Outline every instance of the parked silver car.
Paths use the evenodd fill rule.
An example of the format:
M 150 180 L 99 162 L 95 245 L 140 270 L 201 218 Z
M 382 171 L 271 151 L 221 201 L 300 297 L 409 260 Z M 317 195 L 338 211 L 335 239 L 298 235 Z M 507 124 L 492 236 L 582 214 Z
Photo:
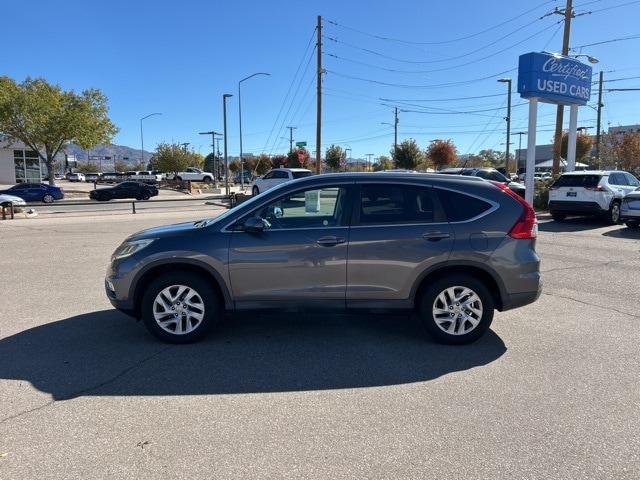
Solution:
M 640 227 L 640 188 L 637 188 L 624 196 L 621 203 L 620 210 L 620 221 L 630 228 L 636 228 Z
M 391 173 L 345 173 L 313 176 L 283 184 L 246 201 L 217 218 L 152 228 L 130 236 L 114 251 L 105 278 L 106 294 L 114 307 L 143 321 L 152 334 L 164 341 L 183 344 L 201 339 L 218 321 L 223 311 L 331 312 L 363 309 L 378 312 L 415 312 L 431 336 L 443 343 L 462 344 L 476 340 L 489 329 L 495 310 L 504 311 L 534 302 L 541 293 L 540 261 L 535 251 L 537 222 L 533 208 L 505 185 L 465 176 Z

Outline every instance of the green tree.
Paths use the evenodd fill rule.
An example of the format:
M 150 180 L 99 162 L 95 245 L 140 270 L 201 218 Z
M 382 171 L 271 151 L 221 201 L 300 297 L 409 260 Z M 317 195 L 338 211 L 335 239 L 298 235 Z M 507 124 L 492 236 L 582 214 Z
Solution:
M 482 158 L 483 162 L 483 166 L 496 168 L 500 166 L 504 161 L 504 154 L 503 152 L 491 149 L 485 149 L 478 152 L 478 157 Z
M 87 150 L 99 144 L 110 144 L 114 136 L 119 130 L 107 117 L 108 110 L 107 99 L 98 89 L 88 89 L 77 95 L 72 91 L 65 92 L 57 85 L 51 85 L 41 78 L 33 79 L 29 77 L 20 85 L 9 77 L 3 76 L 0 80 L 0 130 L 9 137 L 10 142 L 18 140 L 39 154 L 40 159 L 47 167 L 49 184 L 55 184 L 54 171 L 55 157 L 60 153 L 64 153 L 68 143 L 72 142 Z
M 609 133 L 605 134 L 603 133 L 600 138 L 599 155 L 599 165 L 594 166 L 597 168 L 613 168 L 619 164 L 620 160 L 618 156 L 617 149 L 618 139 L 616 135 Z
M 183 171 L 188 167 L 202 165 L 198 162 L 204 160 L 200 154 L 199 157 L 191 151 L 186 150 L 182 145 L 174 143 L 172 144 L 162 143 L 157 146 L 153 164 L 155 169 L 170 173 L 176 174 L 181 171 Z
M 397 150 L 395 158 L 395 168 L 411 170 L 415 170 L 418 166 L 424 162 L 425 156 L 418 146 L 416 141 L 412 139 L 405 140 L 399 144 Z M 391 153 L 393 156 L 393 149 Z
M 262 175 L 266 173 L 271 170 L 272 166 L 271 159 L 268 155 L 263 153 L 258 156 L 254 168 L 254 173 L 257 175 Z
M 376 163 L 374 163 L 373 168 L 374 171 L 388 170 L 393 168 L 393 164 L 391 158 L 383 155 L 378 158 Z
M 325 156 L 325 164 L 332 170 L 330 171 L 338 172 L 342 169 L 342 162 L 344 158 L 345 153 L 342 147 L 333 144 L 326 149 Z
M 426 152 L 426 156 L 433 164 L 435 169 L 438 170 L 451 164 L 456 161 L 458 156 L 456 148 L 451 140 L 438 140 L 431 142 Z

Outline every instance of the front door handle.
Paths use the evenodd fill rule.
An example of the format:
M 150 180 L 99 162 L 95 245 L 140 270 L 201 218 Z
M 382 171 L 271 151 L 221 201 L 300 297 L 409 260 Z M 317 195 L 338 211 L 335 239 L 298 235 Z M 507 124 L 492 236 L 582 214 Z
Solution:
M 440 231 L 430 231 L 423 234 L 422 238 L 429 241 L 436 241 L 444 239 L 450 238 L 451 235 L 449 233 Z
M 344 243 L 346 242 L 346 239 L 340 237 L 330 236 L 326 236 L 328 237 L 323 237 L 318 240 L 317 241 L 318 244 L 322 246 L 332 246 Z

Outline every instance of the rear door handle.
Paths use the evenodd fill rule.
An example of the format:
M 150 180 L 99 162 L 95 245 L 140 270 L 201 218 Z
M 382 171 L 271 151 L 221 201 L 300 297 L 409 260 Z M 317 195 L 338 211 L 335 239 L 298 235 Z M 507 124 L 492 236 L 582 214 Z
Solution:
M 440 231 L 430 231 L 423 234 L 422 238 L 429 241 L 436 241 L 444 239 L 450 238 L 451 235 L 449 233 Z

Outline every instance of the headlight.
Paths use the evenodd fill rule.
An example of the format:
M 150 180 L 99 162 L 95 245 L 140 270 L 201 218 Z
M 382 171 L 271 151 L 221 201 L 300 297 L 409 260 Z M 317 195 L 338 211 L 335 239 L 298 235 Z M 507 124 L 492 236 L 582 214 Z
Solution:
M 155 241 L 157 239 L 144 239 L 142 240 L 130 241 L 126 241 L 119 246 L 114 252 L 111 257 L 111 261 L 125 258 L 132 255 L 137 252 L 143 249 Z

